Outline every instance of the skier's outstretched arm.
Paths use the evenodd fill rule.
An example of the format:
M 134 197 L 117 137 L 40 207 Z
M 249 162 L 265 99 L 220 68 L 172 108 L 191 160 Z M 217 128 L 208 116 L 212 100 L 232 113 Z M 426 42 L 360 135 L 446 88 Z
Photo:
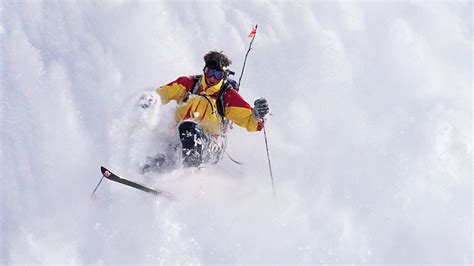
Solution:
M 265 99 L 261 99 L 257 100 L 253 109 L 236 91 L 230 90 L 225 94 L 225 116 L 230 120 L 242 127 L 247 129 L 247 131 L 251 132 L 255 131 L 259 131 L 263 129 L 264 123 L 262 118 L 268 113 L 268 105 Z
M 156 89 L 153 91 L 144 92 L 139 100 L 139 105 L 143 108 L 148 108 L 154 105 L 156 102 L 157 93 L 159 95 L 162 104 L 168 104 L 171 100 L 175 100 L 179 103 L 183 101 L 192 85 L 194 84 L 194 78 L 185 76 L 186 77 L 181 77 L 176 80 Z

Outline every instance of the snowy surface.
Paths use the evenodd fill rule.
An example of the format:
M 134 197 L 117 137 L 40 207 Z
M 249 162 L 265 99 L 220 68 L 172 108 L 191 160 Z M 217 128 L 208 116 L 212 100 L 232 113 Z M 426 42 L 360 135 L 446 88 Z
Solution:
M 1 65 L 1 201 L 0 264 L 100 264 L 323 263 L 472 263 L 472 1 L 319 2 L 251 1 L 154 2 L 150 1 L 77 1 L 3 0 L 0 7 Z M 227 159 L 196 174 L 180 170 L 158 178 L 136 175 L 138 162 L 159 151 L 172 124 L 168 119 L 174 107 L 170 105 L 141 112 L 136 103 L 140 94 L 171 81 L 179 76 L 200 73 L 203 54 L 212 49 L 224 50 L 233 60 L 233 69 L 239 74 L 249 40 L 246 36 L 256 22 L 259 26 L 240 91 L 250 102 L 259 97 L 268 98 L 273 114 L 266 123 L 278 202 L 274 201 L 268 169 L 263 133 L 249 133 L 237 127 L 231 132 L 228 152 L 246 165 L 238 166 Z M 99 189 L 97 201 L 90 201 L 89 194 L 100 179 L 99 166 L 104 164 L 119 173 L 176 193 L 181 200 L 171 203 L 104 180 Z

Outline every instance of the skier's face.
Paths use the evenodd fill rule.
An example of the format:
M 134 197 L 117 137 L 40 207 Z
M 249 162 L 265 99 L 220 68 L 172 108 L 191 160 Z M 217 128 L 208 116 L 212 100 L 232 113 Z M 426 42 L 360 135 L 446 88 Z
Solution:
M 210 87 L 215 85 L 219 83 L 219 82 L 223 77 L 223 71 L 216 70 L 209 68 L 206 67 L 204 72 L 206 84 Z

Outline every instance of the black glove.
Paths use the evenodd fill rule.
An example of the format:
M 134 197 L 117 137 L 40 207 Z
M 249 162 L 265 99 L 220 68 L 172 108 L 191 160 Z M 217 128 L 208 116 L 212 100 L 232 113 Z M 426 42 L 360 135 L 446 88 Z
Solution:
M 256 119 L 260 119 L 264 118 L 265 115 L 269 113 L 269 109 L 268 104 L 266 99 L 262 98 L 258 99 L 257 99 L 254 104 L 253 114 Z

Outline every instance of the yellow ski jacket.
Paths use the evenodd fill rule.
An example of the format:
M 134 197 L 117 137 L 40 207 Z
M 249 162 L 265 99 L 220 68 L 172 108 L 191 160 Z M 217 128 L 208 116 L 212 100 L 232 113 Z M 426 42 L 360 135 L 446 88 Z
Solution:
M 195 94 L 190 94 L 196 82 L 195 76 L 187 76 L 181 77 L 174 81 L 164 86 L 157 88 L 156 91 L 160 96 L 162 104 L 166 104 L 174 99 L 178 104 L 178 108 L 175 114 L 175 118 L 176 122 L 187 121 L 193 121 L 197 123 L 210 135 L 216 137 L 222 133 L 222 119 L 217 111 L 216 104 L 217 96 L 222 84 L 223 80 L 214 86 L 208 87 L 202 75 L 199 81 L 199 88 Z M 253 115 L 253 111 L 251 107 L 235 89 L 229 89 L 224 96 L 224 114 L 226 118 L 249 131 L 259 131 L 263 128 L 264 124 L 263 120 L 257 120 Z

